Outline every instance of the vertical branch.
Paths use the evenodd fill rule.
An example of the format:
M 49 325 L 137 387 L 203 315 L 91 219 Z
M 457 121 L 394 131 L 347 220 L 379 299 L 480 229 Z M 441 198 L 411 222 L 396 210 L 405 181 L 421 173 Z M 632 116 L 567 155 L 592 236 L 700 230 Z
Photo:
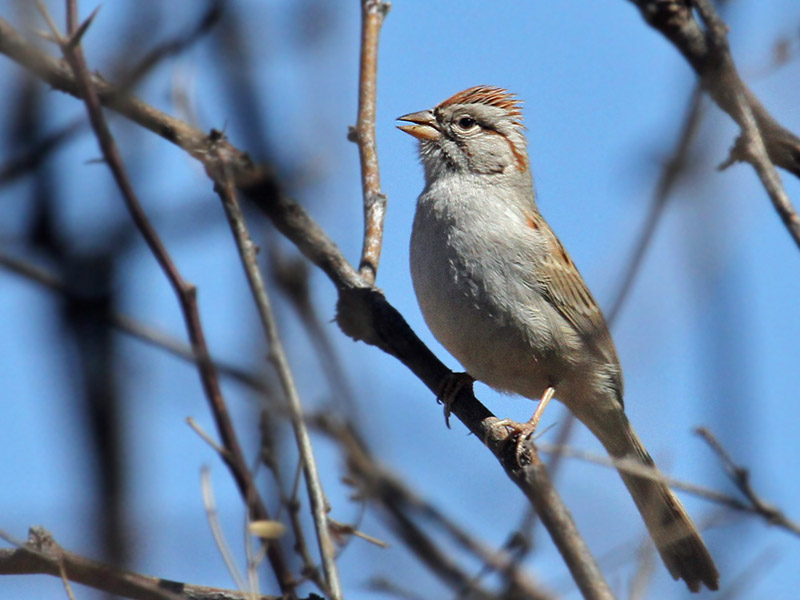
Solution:
M 319 476 L 308 432 L 302 412 L 302 407 L 288 361 L 285 354 L 269 298 L 257 260 L 257 249 L 252 241 L 236 196 L 236 190 L 230 177 L 223 183 L 217 182 L 215 189 L 220 196 L 233 233 L 242 262 L 269 345 L 269 356 L 276 369 L 289 405 L 291 420 L 302 464 L 320 550 L 323 570 L 331 600 L 341 600 L 342 593 L 335 561 L 335 547 L 331 538 L 327 517 L 328 507 Z
M 380 175 L 375 134 L 378 48 L 380 29 L 391 5 L 383 0 L 362 0 L 362 19 L 358 114 L 356 127 L 351 130 L 349 138 L 358 145 L 361 167 L 362 188 L 364 207 L 364 236 L 359 273 L 370 286 L 375 281 L 381 252 L 385 213 L 387 200 L 380 187 Z
M 126 171 L 118 148 L 105 119 L 97 92 L 92 84 L 91 76 L 80 48 L 80 41 L 97 13 L 96 9 L 82 25 L 77 25 L 77 0 L 67 0 L 67 9 L 69 32 L 67 38 L 62 37 L 45 7 L 39 1 L 39 6 L 63 54 L 86 106 L 89 119 L 104 158 L 122 194 L 128 212 L 169 281 L 178 299 L 194 353 L 198 358 L 198 367 L 203 387 L 210 404 L 226 452 L 224 456 L 250 512 L 255 519 L 268 520 L 269 514 L 255 486 L 230 418 L 219 384 L 218 374 L 210 356 L 201 322 L 197 303 L 195 286 L 183 279 L 166 248 L 147 217 L 136 195 Z M 267 554 L 281 589 L 285 594 L 294 588 L 293 579 L 277 544 L 267 546 Z

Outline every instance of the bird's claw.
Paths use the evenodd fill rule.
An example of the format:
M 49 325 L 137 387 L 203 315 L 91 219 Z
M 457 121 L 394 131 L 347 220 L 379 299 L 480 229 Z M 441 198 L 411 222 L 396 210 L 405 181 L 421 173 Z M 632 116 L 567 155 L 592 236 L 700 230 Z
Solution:
M 494 430 L 499 427 L 505 427 L 507 430 L 507 436 L 504 443 L 507 443 L 512 437 L 516 437 L 516 442 L 515 455 L 517 464 L 521 466 L 522 462 L 522 457 L 525 451 L 525 442 L 535 433 L 540 421 L 546 407 L 552 399 L 555 392 L 554 387 L 549 387 L 545 391 L 537 406 L 536 410 L 530 419 L 524 423 L 517 422 L 511 419 L 505 419 L 499 420 L 489 426 L 484 441 L 485 444 Z
M 451 412 L 451 406 L 460 391 L 466 386 L 471 387 L 475 380 L 467 372 L 450 372 L 442 381 L 437 392 L 437 401 L 443 404 L 445 421 L 448 428 L 450 428 L 450 424 L 449 420 Z

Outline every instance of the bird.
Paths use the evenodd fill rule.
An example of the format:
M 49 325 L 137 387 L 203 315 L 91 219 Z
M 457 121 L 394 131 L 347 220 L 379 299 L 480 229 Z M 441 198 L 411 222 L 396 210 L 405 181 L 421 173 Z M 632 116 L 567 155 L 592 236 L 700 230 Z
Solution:
M 684 506 L 659 475 L 651 477 L 619 465 L 628 462 L 658 473 L 653 461 L 624 412 L 622 370 L 605 318 L 570 256 L 537 208 L 520 100 L 504 88 L 482 85 L 463 90 L 430 109 L 399 116 L 399 129 L 417 139 L 425 184 L 417 202 L 410 244 L 410 266 L 414 290 L 424 319 L 436 339 L 461 363 L 470 379 L 478 380 L 499 391 L 541 401 L 539 407 L 554 395 L 596 436 L 613 459 L 669 573 L 695 593 L 703 586 L 718 590 L 719 574 L 709 551 Z M 529 423 L 500 420 L 520 441 L 531 434 L 542 411 L 538 409 Z

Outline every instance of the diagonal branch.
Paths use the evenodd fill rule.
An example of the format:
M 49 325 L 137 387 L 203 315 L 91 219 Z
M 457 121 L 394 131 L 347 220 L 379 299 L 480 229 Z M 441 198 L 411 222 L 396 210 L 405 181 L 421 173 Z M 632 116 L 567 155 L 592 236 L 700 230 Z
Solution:
M 342 600 L 342 591 L 335 560 L 335 547 L 331 538 L 327 515 L 328 508 L 302 409 L 302 405 L 281 339 L 263 278 L 258 264 L 256 247 L 252 241 L 242 212 L 236 197 L 237 192 L 231 181 L 216 184 L 215 188 L 222 201 L 255 302 L 269 346 L 269 356 L 277 371 L 287 401 L 292 424 L 302 464 L 322 561 L 322 567 L 331 600 Z
M 64 575 L 70 580 L 114 595 L 140 600 L 279 600 L 273 596 L 257 596 L 244 592 L 188 584 L 140 574 L 88 559 L 64 549 L 55 541 L 50 533 L 41 527 L 32 527 L 26 543 L 17 542 L 0 531 L 0 536 L 17 546 L 13 549 L 0 549 L 0 575 L 45 574 L 58 577 Z
M 190 346 L 166 333 L 124 314 L 113 313 L 109 315 L 109 324 L 120 332 L 130 336 L 146 344 L 159 348 L 180 359 L 200 365 L 202 361 Z M 61 278 L 53 273 L 36 265 L 0 252 L 0 267 L 27 279 L 59 294 L 69 294 L 67 286 Z M 272 392 L 267 383 L 256 374 L 235 365 L 212 358 L 212 362 L 220 375 L 230 378 L 258 392 L 268 395 Z
M 320 428 L 338 442 L 347 459 L 348 468 L 359 489 L 359 498 L 370 499 L 381 507 L 390 525 L 416 556 L 422 562 L 460 597 L 485 597 L 490 593 L 479 585 L 481 574 L 475 576 L 467 573 L 454 562 L 449 553 L 441 548 L 431 534 L 431 524 L 442 529 L 456 544 L 503 575 L 508 589 L 513 589 L 518 596 L 512 596 L 534 600 L 554 600 L 555 595 L 528 579 L 515 557 L 503 551 L 495 551 L 463 529 L 433 505 L 428 502 L 390 472 L 378 462 L 354 430 L 349 426 L 325 413 L 319 413 L 314 420 Z M 424 521 L 424 525 L 418 524 L 418 520 Z
M 722 64 L 720 70 L 727 73 L 727 79 L 737 82 L 729 92 L 733 97 L 734 116 L 741 128 L 741 133 L 730 153 L 729 159 L 720 168 L 724 168 L 736 161 L 747 161 L 754 167 L 776 210 L 798 245 L 800 245 L 800 219 L 783 187 L 781 180 L 770 158 L 766 144 L 766 132 L 759 123 L 756 116 L 757 112 L 754 103 L 747 98 L 749 91 L 739 77 L 732 59 L 727 37 L 727 27 L 716 12 L 709 0 L 696 0 L 697 9 L 707 28 L 710 44 L 722 58 Z M 794 159 L 800 159 L 800 149 Z
M 91 80 L 102 103 L 181 147 L 203 164 L 208 175 L 216 182 L 226 181 L 229 175 L 237 188 L 267 213 L 278 230 L 294 243 L 303 254 L 326 274 L 339 291 L 337 322 L 347 335 L 375 346 L 397 358 L 435 393 L 450 371 L 419 339 L 396 309 L 390 305 L 379 290 L 369 287 L 326 234 L 302 207 L 284 193 L 268 169 L 254 165 L 247 155 L 226 141 L 219 132 L 213 131 L 208 135 L 129 96 L 119 94 L 116 88 L 97 75 Z M 518 465 L 513 443 L 506 445 L 507 452 L 501 451 L 507 432 L 502 428 L 492 428 L 498 419 L 464 387 L 452 404 L 452 412 L 494 452 L 507 475 L 535 506 L 585 598 L 605 599 L 614 598 L 585 543 L 578 533 L 568 510 L 556 493 L 544 466 L 534 451 L 533 463 L 525 467 Z M 4 21 L 0 18 L 0 51 L 28 68 L 55 87 L 82 98 L 82 91 L 63 64 L 28 44 Z
M 150 49 L 135 65 L 124 74 L 124 80 L 120 87 L 124 90 L 131 89 L 166 59 L 184 52 L 204 36 L 211 32 L 223 16 L 224 6 L 224 0 L 207 0 L 208 4 L 198 21 L 187 31 Z
M 695 433 L 705 440 L 720 459 L 731 480 L 750 504 L 745 505 L 741 510 L 748 510 L 763 517 L 771 524 L 779 526 L 795 534 L 800 536 L 800 524 L 788 518 L 782 510 L 766 501 L 753 489 L 750 479 L 750 473 L 748 469 L 735 463 L 730 455 L 709 429 L 702 427 L 695 429 Z
M 750 162 L 756 170 L 776 209 L 796 244 L 800 247 L 800 218 L 785 192 L 772 165 L 778 166 L 800 178 L 800 138 L 779 124 L 766 109 L 743 81 L 733 60 L 727 40 L 727 27 L 718 15 L 709 0 L 630 0 L 638 7 L 645 21 L 664 35 L 683 55 L 697 74 L 703 87 L 722 110 L 726 112 L 737 122 L 742 132 L 733 149 L 726 165 L 739 160 Z M 697 9 L 705 28 L 695 19 L 693 7 Z
M 87 112 L 103 156 L 120 190 L 131 217 L 172 286 L 180 305 L 193 350 L 199 358 L 198 367 L 203 387 L 212 409 L 226 453 L 226 461 L 255 520 L 269 520 L 269 515 L 255 485 L 231 421 L 219 384 L 218 374 L 210 356 L 201 322 L 196 299 L 196 287 L 183 279 L 160 238 L 144 212 L 127 175 L 117 146 L 103 115 L 101 101 L 95 89 L 78 42 L 87 26 L 77 27 L 76 0 L 68 0 L 68 16 L 69 38 L 63 38 L 48 18 L 51 28 L 72 73 L 75 85 L 86 106 Z M 278 544 L 268 544 L 267 554 L 282 591 L 287 592 L 293 588 L 292 577 Z M 47 11 L 40 5 L 45 16 Z
M 747 471 L 729 462 L 730 458 L 706 428 L 699 428 L 695 431 L 708 442 L 720 457 L 734 482 L 747 499 L 747 502 L 713 489 L 673 478 L 649 467 L 644 466 L 629 459 L 616 459 L 591 453 L 564 445 L 539 442 L 540 450 L 551 455 L 561 455 L 635 474 L 638 476 L 664 482 L 671 488 L 683 491 L 694 496 L 739 512 L 747 512 L 761 517 L 771 524 L 776 525 L 795 535 L 800 535 L 800 524 L 791 520 L 779 509 L 767 503 L 757 496 L 746 480 L 748 476 L 741 480 L 741 471 Z

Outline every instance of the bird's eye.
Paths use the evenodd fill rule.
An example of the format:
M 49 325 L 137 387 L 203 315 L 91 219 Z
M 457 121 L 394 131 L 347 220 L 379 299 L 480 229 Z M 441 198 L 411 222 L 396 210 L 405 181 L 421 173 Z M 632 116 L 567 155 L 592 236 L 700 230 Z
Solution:
M 458 127 L 463 130 L 468 130 L 476 125 L 476 121 L 472 117 L 466 116 L 462 116 L 457 122 Z

